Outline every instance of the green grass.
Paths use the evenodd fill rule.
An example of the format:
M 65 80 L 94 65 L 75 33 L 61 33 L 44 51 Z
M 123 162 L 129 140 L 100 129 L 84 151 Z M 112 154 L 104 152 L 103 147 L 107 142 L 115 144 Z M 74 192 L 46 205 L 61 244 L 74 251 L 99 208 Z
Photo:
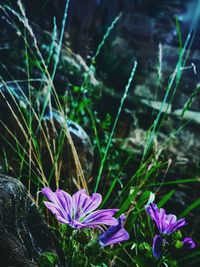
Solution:
M 28 90 L 28 96 L 24 95 L 23 88 L 24 81 L 16 80 L 9 72 L 7 66 L 2 65 L 12 81 L 22 94 L 27 105 L 25 109 L 20 104 L 10 87 L 10 82 L 6 81 L 1 77 L 1 83 L 7 88 L 14 106 L 6 98 L 3 92 L 0 93 L 7 103 L 9 112 L 18 128 L 17 133 L 7 126 L 5 122 L 1 122 L 6 134 L 1 133 L 1 137 L 6 146 L 10 148 L 11 152 L 3 148 L 2 152 L 6 171 L 11 172 L 25 183 L 28 189 L 41 209 L 43 208 L 42 200 L 37 193 L 43 187 L 49 185 L 59 189 L 61 182 L 61 168 L 69 162 L 63 162 L 62 155 L 65 149 L 66 141 L 70 146 L 76 169 L 76 177 L 72 177 L 64 183 L 72 194 L 75 188 L 84 188 L 89 192 L 99 192 L 103 194 L 103 201 L 101 207 L 119 207 L 118 215 L 124 213 L 128 216 L 126 226 L 131 236 L 130 241 L 112 249 L 108 249 L 105 253 L 105 262 L 100 265 L 89 265 L 106 267 L 114 259 L 122 266 L 149 266 L 149 261 L 156 266 L 161 266 L 161 262 L 157 263 L 147 255 L 151 251 L 141 252 L 141 244 L 146 243 L 151 245 L 154 229 L 144 210 L 144 206 L 155 198 L 159 207 L 163 207 L 172 198 L 176 191 L 175 184 L 189 184 L 194 185 L 199 182 L 199 177 L 188 177 L 188 179 L 166 180 L 167 175 L 171 167 L 171 161 L 162 157 L 162 152 L 166 146 L 189 122 L 183 123 L 181 127 L 173 130 L 165 143 L 160 144 L 157 149 L 155 142 L 157 136 L 166 122 L 168 109 L 176 94 L 190 54 L 190 50 L 195 37 L 197 25 L 196 15 L 185 42 L 181 38 L 181 28 L 176 18 L 176 22 L 179 44 L 179 58 L 174 70 L 170 77 L 164 98 L 160 109 L 157 113 L 152 110 L 154 121 L 147 132 L 145 145 L 141 161 L 136 168 L 129 168 L 136 156 L 133 151 L 128 151 L 116 144 L 115 131 L 129 91 L 134 87 L 133 82 L 138 67 L 135 61 L 121 99 L 116 116 L 102 119 L 95 107 L 98 102 L 104 100 L 97 98 L 98 84 L 95 89 L 90 80 L 90 74 L 94 75 L 96 60 L 101 54 L 101 50 L 105 43 L 109 41 L 108 36 L 120 21 L 121 13 L 116 17 L 109 26 L 92 58 L 89 66 L 86 72 L 79 74 L 84 77 L 82 85 L 79 86 L 72 84 L 71 96 L 67 96 L 67 100 L 64 105 L 54 86 L 54 81 L 57 69 L 60 62 L 60 56 L 63 45 L 63 38 L 68 16 L 68 10 L 70 1 L 66 1 L 62 22 L 61 29 L 57 27 L 55 19 L 51 42 L 45 45 L 48 54 L 44 56 L 40 45 L 27 18 L 21 1 L 17 1 L 19 9 L 15 10 L 9 5 L 0 5 L 13 28 L 19 32 L 24 43 L 24 69 L 27 76 Z M 58 133 L 52 115 L 54 111 L 52 100 L 54 101 L 59 115 L 66 121 L 71 118 L 83 124 L 87 121 L 86 125 L 90 132 L 94 147 L 96 160 L 98 166 L 94 172 L 94 176 L 90 183 L 84 175 L 77 151 L 66 123 L 64 123 Z M 72 235 L 69 229 L 58 228 L 56 223 L 50 220 L 52 229 L 58 229 L 62 238 L 64 250 L 69 259 L 73 253 L 73 250 L 82 251 L 81 245 L 67 237 L 65 231 Z M 41 78 L 39 85 L 39 90 L 47 89 L 42 108 L 37 104 L 40 99 L 40 93 L 36 96 L 32 95 L 32 82 L 37 81 L 31 77 L 33 68 L 41 72 Z M 154 87 L 162 84 L 162 47 L 160 43 L 158 54 L 158 77 Z M 199 92 L 199 85 L 193 91 L 184 106 L 180 118 L 188 111 L 193 101 Z M 176 261 L 182 264 L 189 261 L 197 264 L 200 251 L 195 252 Z M 200 200 L 197 199 L 181 212 L 180 217 L 184 217 L 200 205 Z M 47 107 L 50 111 L 50 117 L 48 126 L 43 117 Z M 49 158 L 49 166 L 45 166 L 44 155 L 44 147 L 46 152 L 45 157 Z M 12 169 L 11 154 L 16 163 L 16 170 Z M 170 185 L 175 187 L 164 193 L 162 189 Z M 88 99 L 84 94 L 85 89 L 89 94 Z M 53 60 L 53 69 L 49 68 Z M 18 19 L 18 25 L 13 16 Z M 165 261 L 165 266 L 169 266 Z M 66 102 L 68 111 L 66 111 Z

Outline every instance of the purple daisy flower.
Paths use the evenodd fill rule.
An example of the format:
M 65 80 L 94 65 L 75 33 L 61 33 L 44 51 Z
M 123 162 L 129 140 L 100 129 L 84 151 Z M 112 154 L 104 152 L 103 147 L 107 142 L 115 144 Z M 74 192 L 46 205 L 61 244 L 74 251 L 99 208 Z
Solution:
M 116 244 L 129 239 L 130 237 L 128 233 L 124 228 L 123 225 L 126 217 L 123 213 L 118 219 L 118 224 L 114 226 L 109 227 L 108 230 L 103 233 L 98 237 L 98 241 L 101 246 L 104 247 L 110 245 Z
M 156 204 L 152 203 L 145 207 L 147 212 L 151 217 L 154 221 L 157 227 L 160 234 L 165 235 L 171 235 L 171 234 L 187 224 L 184 218 L 177 220 L 177 218 L 176 216 L 172 214 L 166 215 L 166 213 L 164 209 L 162 208 L 159 209 Z
M 96 210 L 102 202 L 102 198 L 100 194 L 96 193 L 93 193 L 92 196 L 88 196 L 85 190 L 83 188 L 71 196 L 66 192 L 62 190 L 57 189 L 54 193 L 50 188 L 47 187 L 42 189 L 42 192 L 49 201 L 44 201 L 45 206 L 53 213 L 59 222 L 64 224 L 68 224 L 73 227 L 78 229 L 83 228 L 96 228 L 102 225 L 118 225 L 118 220 L 112 216 L 116 213 L 117 209 L 106 209 Z
M 167 215 L 164 209 L 162 208 L 159 209 L 156 204 L 152 203 L 151 203 L 145 207 L 147 212 L 154 221 L 158 229 L 159 233 L 159 234 L 154 237 L 152 249 L 153 256 L 157 259 L 159 259 L 162 255 L 163 247 L 166 243 L 166 237 L 172 234 L 179 229 L 187 224 L 184 218 L 177 220 L 176 216 L 172 214 Z M 183 245 L 186 247 L 193 248 L 194 246 L 193 241 L 189 238 L 185 238 L 183 241 Z

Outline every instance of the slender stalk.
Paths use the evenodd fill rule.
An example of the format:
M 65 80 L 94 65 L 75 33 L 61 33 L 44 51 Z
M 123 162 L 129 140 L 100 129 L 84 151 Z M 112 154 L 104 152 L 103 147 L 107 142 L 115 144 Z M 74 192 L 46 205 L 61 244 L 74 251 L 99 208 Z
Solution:
M 103 170 L 108 153 L 112 140 L 115 130 L 118 120 L 122 110 L 123 105 L 128 93 L 130 87 L 137 67 L 137 62 L 135 62 L 132 70 L 131 73 L 130 77 L 126 86 L 125 89 L 123 96 L 121 100 L 117 115 L 114 122 L 113 128 L 112 128 L 110 136 L 105 151 L 101 164 L 97 178 L 97 179 L 94 191 L 96 192 L 98 188 L 100 181 Z

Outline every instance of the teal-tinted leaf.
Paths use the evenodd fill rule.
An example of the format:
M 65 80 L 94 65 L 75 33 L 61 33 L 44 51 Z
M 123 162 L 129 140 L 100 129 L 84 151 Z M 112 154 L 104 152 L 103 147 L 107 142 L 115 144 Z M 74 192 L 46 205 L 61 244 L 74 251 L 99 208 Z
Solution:
M 198 207 L 199 205 L 200 207 L 200 198 L 195 201 L 187 208 L 181 213 L 179 217 L 184 217 L 190 212 L 194 209 Z
M 158 203 L 159 204 L 157 204 L 160 209 L 172 196 L 175 192 L 175 190 L 172 190 L 164 196 Z

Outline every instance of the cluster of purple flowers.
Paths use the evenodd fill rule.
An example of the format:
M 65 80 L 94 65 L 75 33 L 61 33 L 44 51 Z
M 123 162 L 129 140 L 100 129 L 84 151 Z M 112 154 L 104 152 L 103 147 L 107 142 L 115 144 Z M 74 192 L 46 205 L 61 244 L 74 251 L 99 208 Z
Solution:
M 187 224 L 184 218 L 177 220 L 177 217 L 173 214 L 169 214 L 168 216 L 163 208 L 159 209 L 156 204 L 152 203 L 146 206 L 146 208 L 147 213 L 148 213 L 155 223 L 157 227 L 159 234 L 155 235 L 153 242 L 152 251 L 155 258 L 158 259 L 162 256 L 163 248 L 167 242 L 166 240 L 168 236 L 169 236 Z M 185 237 L 182 242 L 184 247 L 187 249 L 192 249 L 196 246 L 194 242 L 191 237 Z
M 129 239 L 129 233 L 124 229 L 123 224 L 126 216 L 122 215 L 117 219 L 113 217 L 118 210 L 119 209 L 104 209 L 96 210 L 102 202 L 102 196 L 98 193 L 94 193 L 89 197 L 84 189 L 80 190 L 71 196 L 66 192 L 62 190 L 57 190 L 54 193 L 51 189 L 46 187 L 42 189 L 42 192 L 46 197 L 49 201 L 44 202 L 45 206 L 56 216 L 57 220 L 61 223 L 67 224 L 74 228 L 78 229 L 83 228 L 97 228 L 102 229 L 100 225 L 106 225 L 111 226 L 97 238 L 99 243 L 102 247 L 109 245 L 112 245 Z
M 57 190 L 54 192 L 49 188 L 47 187 L 42 189 L 42 193 L 49 201 L 44 202 L 45 206 L 54 214 L 60 223 L 67 224 L 76 229 L 87 228 L 98 228 L 102 231 L 97 240 L 101 247 L 104 247 L 108 245 L 112 245 L 129 239 L 129 235 L 123 226 L 125 221 L 125 215 L 123 214 L 117 219 L 113 217 L 118 210 L 118 209 L 97 209 L 100 205 L 102 201 L 102 196 L 98 193 L 93 193 L 90 197 L 83 188 L 77 192 L 73 196 L 62 190 Z M 167 242 L 167 237 L 187 224 L 184 218 L 177 220 L 176 216 L 172 214 L 167 215 L 164 209 L 158 208 L 156 204 L 152 203 L 146 206 L 146 210 L 155 223 L 159 233 L 155 235 L 152 248 L 153 255 L 157 260 L 162 256 L 163 248 Z M 189 237 L 185 237 L 182 242 L 184 247 L 188 249 L 193 249 L 195 245 L 194 241 Z M 105 231 L 102 230 L 102 225 L 111 226 Z

